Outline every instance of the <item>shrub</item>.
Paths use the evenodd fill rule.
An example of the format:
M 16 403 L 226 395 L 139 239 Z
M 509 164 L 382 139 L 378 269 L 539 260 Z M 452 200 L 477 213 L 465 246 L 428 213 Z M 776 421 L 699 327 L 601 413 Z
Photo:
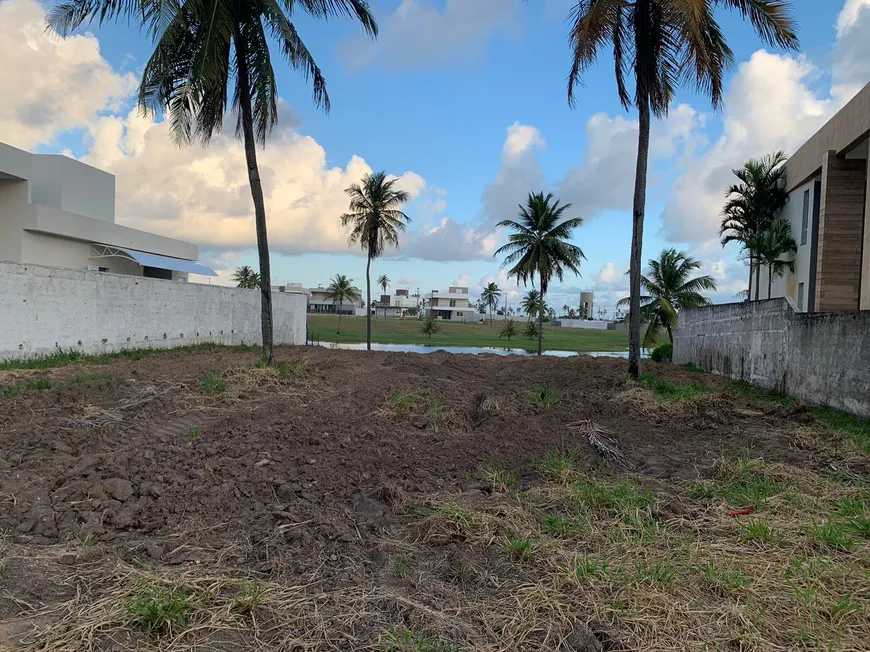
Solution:
M 659 362 L 670 362 L 673 356 L 673 345 L 670 343 L 665 343 L 654 348 L 649 357 L 654 361 Z
M 505 337 L 509 342 L 513 336 L 515 338 L 518 334 L 518 329 L 516 323 L 513 319 L 508 319 L 504 324 L 498 336 L 500 338 Z
M 531 339 L 536 339 L 538 335 L 538 327 L 537 322 L 533 321 L 528 321 L 525 328 L 523 332 L 524 337 Z

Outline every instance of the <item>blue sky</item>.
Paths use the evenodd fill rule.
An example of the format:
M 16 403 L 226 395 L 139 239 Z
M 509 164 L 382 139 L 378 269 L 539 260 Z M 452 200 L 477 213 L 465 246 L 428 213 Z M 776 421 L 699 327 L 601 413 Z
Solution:
M 382 37 L 372 44 L 350 20 L 319 23 L 299 15 L 297 26 L 326 76 L 333 110 L 327 117 L 313 107 L 306 83 L 275 57 L 283 118 L 262 156 L 273 254 L 273 283 L 323 284 L 335 273 L 348 273 L 360 285 L 364 279 L 364 258 L 344 245 L 345 234 L 337 224 L 343 205 L 342 188 L 372 168 L 396 175 L 415 198 L 406 209 L 414 222 L 399 252 L 375 263 L 374 272 L 388 274 L 396 286 L 427 291 L 459 282 L 475 288 L 491 279 L 507 283 L 490 252 L 507 237 L 492 224 L 515 215 L 515 205 L 530 190 L 552 190 L 586 220 L 575 236 L 587 256 L 582 276 L 553 286 L 551 303 L 577 305 L 580 289 L 595 289 L 608 309 L 624 294 L 630 234 L 630 207 L 636 139 L 635 115 L 624 111 L 616 98 L 609 54 L 587 75 L 575 109 L 567 106 L 565 84 L 569 61 L 566 18 L 572 0 L 379 0 L 373 4 Z M 235 264 L 257 265 L 243 157 L 230 129 L 207 150 L 178 151 L 167 143 L 165 126 L 134 114 L 132 94 L 151 44 L 135 27 L 114 23 L 82 29 L 80 39 L 60 43 L 34 29 L 40 8 L 33 0 L 2 0 L 0 52 L 2 87 L 18 87 L 25 72 L 45 77 L 24 106 L 48 106 L 40 124 L 19 107 L 0 109 L 0 139 L 39 152 L 65 152 L 117 174 L 119 222 L 200 243 L 201 259 L 219 268 L 224 280 Z M 794 1 L 803 54 L 766 53 L 748 24 L 724 10 L 720 18 L 739 65 L 729 72 L 725 112 L 714 114 L 705 100 L 684 89 L 666 122 L 655 124 L 644 249 L 645 260 L 667 246 L 682 247 L 700 259 L 722 287 L 713 298 L 724 302 L 742 287 L 745 271 L 732 251 L 722 251 L 715 238 L 718 209 L 730 167 L 779 147 L 792 151 L 870 78 L 870 52 L 858 33 L 870 25 L 870 0 Z

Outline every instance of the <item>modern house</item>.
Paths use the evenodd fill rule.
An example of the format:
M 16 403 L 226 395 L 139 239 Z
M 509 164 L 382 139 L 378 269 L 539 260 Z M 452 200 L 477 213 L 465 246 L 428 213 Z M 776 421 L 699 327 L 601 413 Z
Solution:
M 187 280 L 189 273 L 216 276 L 213 270 L 197 262 L 199 248 L 193 244 L 115 224 L 115 180 L 113 175 L 62 155 L 34 154 L 0 143 L 0 260 L 72 269 L 82 269 L 171 280 Z
M 394 295 L 381 295 L 375 306 L 375 314 L 382 314 L 388 317 L 402 317 L 406 315 L 409 309 L 419 307 L 420 303 L 420 299 L 417 295 L 411 296 L 408 289 L 397 289 Z
M 291 291 L 303 292 L 308 295 L 308 312 L 318 314 L 335 314 L 352 315 L 365 314 L 364 307 L 364 301 L 362 298 L 338 303 L 327 297 L 328 290 L 324 287 L 319 287 L 304 289 L 301 284 L 294 283 L 287 286 L 281 286 L 278 291 Z
M 801 312 L 825 312 L 870 309 L 870 193 L 868 169 L 868 143 L 870 139 L 870 84 L 868 84 L 814 135 L 795 152 L 786 163 L 789 200 L 782 213 L 789 219 L 798 248 L 795 260 L 795 271 L 773 279 L 771 297 L 790 297 Z M 759 297 L 767 298 L 768 275 L 762 267 Z
M 446 292 L 434 290 L 425 299 L 429 314 L 437 319 L 460 322 L 475 322 L 477 318 L 474 307 L 469 304 L 468 287 L 451 286 Z

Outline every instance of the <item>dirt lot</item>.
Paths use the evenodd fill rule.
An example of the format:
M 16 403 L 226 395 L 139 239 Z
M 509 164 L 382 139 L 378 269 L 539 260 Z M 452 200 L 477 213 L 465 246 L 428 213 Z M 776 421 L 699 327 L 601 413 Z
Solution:
M 399 354 L 296 348 L 281 350 L 279 369 L 257 368 L 255 353 L 225 349 L 0 374 L 0 646 L 39 650 L 201 649 L 360 650 L 442 652 L 453 650 L 769 650 L 814 649 L 865 650 L 870 636 L 869 457 L 862 423 L 821 414 L 716 377 L 649 362 L 646 383 L 629 383 L 622 360 Z M 589 439 L 617 446 L 624 459 L 605 459 Z

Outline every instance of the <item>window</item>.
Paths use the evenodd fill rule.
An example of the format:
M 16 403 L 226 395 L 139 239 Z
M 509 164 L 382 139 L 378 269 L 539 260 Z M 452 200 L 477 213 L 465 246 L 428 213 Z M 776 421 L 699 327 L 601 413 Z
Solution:
M 452 307 L 456 307 L 456 301 L 455 299 L 451 299 L 449 302 L 449 306 Z
M 804 297 L 805 283 L 798 283 L 798 308 L 801 312 L 805 310 L 805 305 L 804 307 L 805 301 Z
M 455 314 L 459 317 L 463 317 L 463 312 L 458 312 Z
M 807 242 L 808 224 L 809 218 L 810 196 L 810 190 L 808 189 L 804 191 L 803 199 L 802 214 L 801 237 L 800 245 L 805 245 Z

